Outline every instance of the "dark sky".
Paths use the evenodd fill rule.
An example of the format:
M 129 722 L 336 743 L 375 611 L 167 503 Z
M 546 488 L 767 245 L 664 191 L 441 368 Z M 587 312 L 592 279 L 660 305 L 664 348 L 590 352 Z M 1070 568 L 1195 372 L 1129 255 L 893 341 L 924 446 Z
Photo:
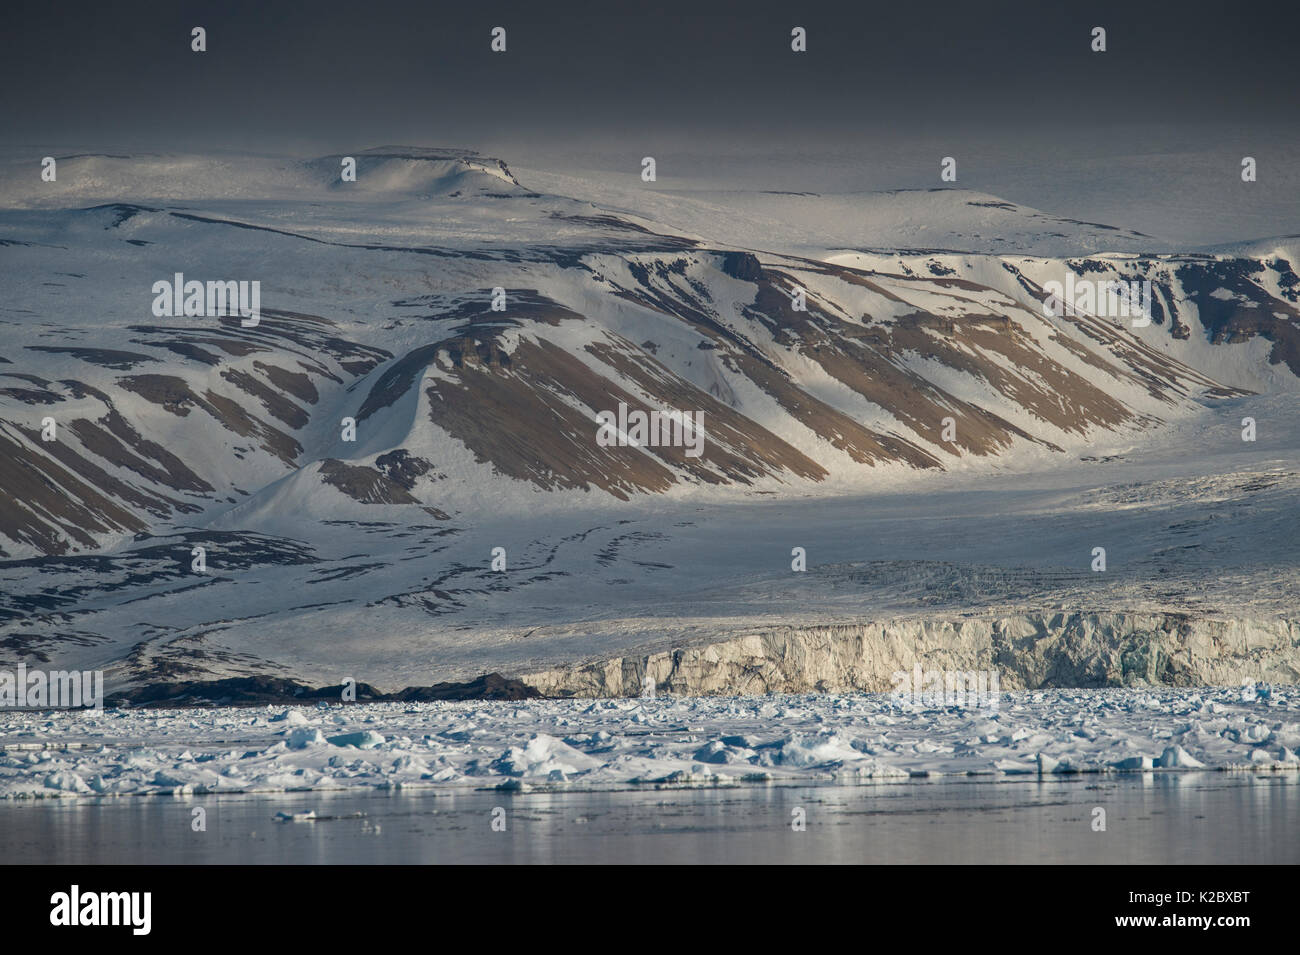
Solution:
M 1145 124 L 1294 131 L 1300 118 L 1300 58 L 1295 57 L 1300 4 L 1292 2 L 1138 3 L 961 2 L 819 3 L 769 0 L 567 4 L 420 0 L 225 0 L 221 2 L 94 3 L 9 1 L 5 6 L 0 51 L 0 143 L 182 151 L 208 147 L 265 152 L 348 149 L 367 144 L 473 145 L 486 141 L 608 141 L 648 135 L 735 143 L 845 143 L 860 138 L 967 129 L 990 136 Z M 489 30 L 498 24 L 508 29 L 508 52 L 489 52 Z M 1095 24 L 1108 28 L 1108 53 L 1090 53 L 1090 31 Z M 808 28 L 809 53 L 789 52 L 790 27 Z M 190 27 L 207 27 L 208 53 L 190 53 Z

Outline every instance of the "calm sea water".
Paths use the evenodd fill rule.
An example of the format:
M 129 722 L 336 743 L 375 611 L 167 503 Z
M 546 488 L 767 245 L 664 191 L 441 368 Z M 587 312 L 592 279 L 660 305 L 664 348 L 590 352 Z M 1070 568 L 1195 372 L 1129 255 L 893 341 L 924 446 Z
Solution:
M 1293 774 L 1194 773 L 1049 779 L 932 779 L 848 786 L 823 784 L 749 786 L 741 788 L 508 794 L 492 791 L 416 791 L 56 800 L 0 803 L 0 859 L 7 863 L 332 863 L 1033 863 L 1300 863 L 1300 780 Z M 277 822 L 277 813 L 317 813 L 316 821 Z M 206 810 L 206 831 L 193 831 L 194 808 Z M 1105 831 L 1094 831 L 1097 807 L 1105 811 Z

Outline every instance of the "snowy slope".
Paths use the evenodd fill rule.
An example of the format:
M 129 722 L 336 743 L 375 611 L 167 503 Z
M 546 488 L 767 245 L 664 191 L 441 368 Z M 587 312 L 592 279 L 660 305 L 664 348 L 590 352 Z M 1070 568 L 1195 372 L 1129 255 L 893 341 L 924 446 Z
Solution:
M 327 479 L 312 463 L 346 460 L 388 486 L 381 503 L 422 504 L 450 514 L 469 509 L 486 485 L 504 505 L 531 506 L 535 489 L 627 496 L 727 488 L 774 492 L 896 482 L 915 469 L 963 467 L 970 458 L 1012 454 L 1033 456 L 1140 430 L 1194 412 L 1198 395 L 1230 395 L 1216 380 L 1146 346 L 1123 331 L 1050 322 L 1002 275 L 981 276 L 986 283 L 930 274 L 717 248 L 520 187 L 500 161 L 391 147 L 362 154 L 358 184 L 327 181 L 333 160 L 262 170 L 252 184 L 322 198 L 310 203 L 250 199 L 249 175 L 167 160 L 149 181 L 172 193 L 182 172 L 222 198 L 187 203 L 183 209 L 138 202 L 7 212 L 9 275 L 44 279 L 11 282 L 1 421 L 12 467 L 45 474 L 44 488 L 17 494 L 1 531 L 13 556 L 95 546 L 181 513 L 216 518 L 249 494 L 306 500 Z M 188 265 L 194 279 L 249 277 L 263 283 L 265 316 L 255 329 L 228 318 L 154 317 L 151 286 Z M 594 418 L 621 403 L 634 409 L 701 411 L 709 438 L 699 459 L 677 448 L 596 446 Z M 129 183 L 127 159 L 66 159 L 62 181 L 75 199 Z M 39 422 L 49 415 L 65 425 L 59 442 L 38 441 Z M 397 479 L 374 462 L 396 452 L 409 464 Z M 347 416 L 359 423 L 355 447 L 339 440 Z M 506 311 L 489 310 L 495 287 L 505 290 Z M 807 311 L 793 307 L 799 289 L 807 291 Z

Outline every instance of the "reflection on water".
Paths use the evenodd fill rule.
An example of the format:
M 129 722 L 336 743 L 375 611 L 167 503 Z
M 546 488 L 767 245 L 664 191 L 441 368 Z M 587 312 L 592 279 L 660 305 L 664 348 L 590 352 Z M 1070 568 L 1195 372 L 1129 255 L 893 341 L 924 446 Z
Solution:
M 398 791 L 355 794 L 314 793 L 37 801 L 0 804 L 0 858 L 9 863 L 447 863 L 460 862 L 789 863 L 1300 863 L 1300 781 L 1295 774 L 1168 773 L 1011 780 L 970 777 L 842 785 L 749 786 L 736 788 L 599 792 Z M 314 822 L 276 821 L 277 813 L 317 813 Z M 193 831 L 196 807 L 206 812 L 206 831 Z M 1104 810 L 1105 831 L 1094 831 L 1098 807 Z

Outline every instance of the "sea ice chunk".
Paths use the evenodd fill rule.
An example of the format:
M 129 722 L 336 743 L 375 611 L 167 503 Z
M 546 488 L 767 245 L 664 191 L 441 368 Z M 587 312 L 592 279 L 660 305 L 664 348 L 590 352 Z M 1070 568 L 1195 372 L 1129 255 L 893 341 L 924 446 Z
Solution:
M 70 771 L 59 771 L 48 775 L 44 781 L 45 788 L 69 792 L 83 793 L 90 792 L 90 788 L 80 776 Z
M 326 741 L 324 735 L 316 728 L 297 727 L 290 732 L 286 742 L 287 748 L 296 750 L 322 744 Z
M 1154 759 L 1149 756 L 1132 756 L 1115 762 L 1111 765 L 1115 768 L 1122 770 L 1150 770 L 1154 768 Z
M 1203 768 L 1205 764 L 1191 756 L 1182 746 L 1177 745 L 1164 749 L 1164 751 L 1155 765 L 1161 768 Z
M 863 754 L 854 749 L 852 745 L 835 735 L 809 737 L 796 734 L 781 745 L 779 759 L 781 765 L 807 768 L 834 762 L 842 762 L 863 759 Z
M 597 767 L 601 763 L 548 734 L 535 734 L 524 748 L 512 747 L 491 764 L 491 768 L 506 775 L 531 778 L 548 777 L 557 769 L 566 776 Z

